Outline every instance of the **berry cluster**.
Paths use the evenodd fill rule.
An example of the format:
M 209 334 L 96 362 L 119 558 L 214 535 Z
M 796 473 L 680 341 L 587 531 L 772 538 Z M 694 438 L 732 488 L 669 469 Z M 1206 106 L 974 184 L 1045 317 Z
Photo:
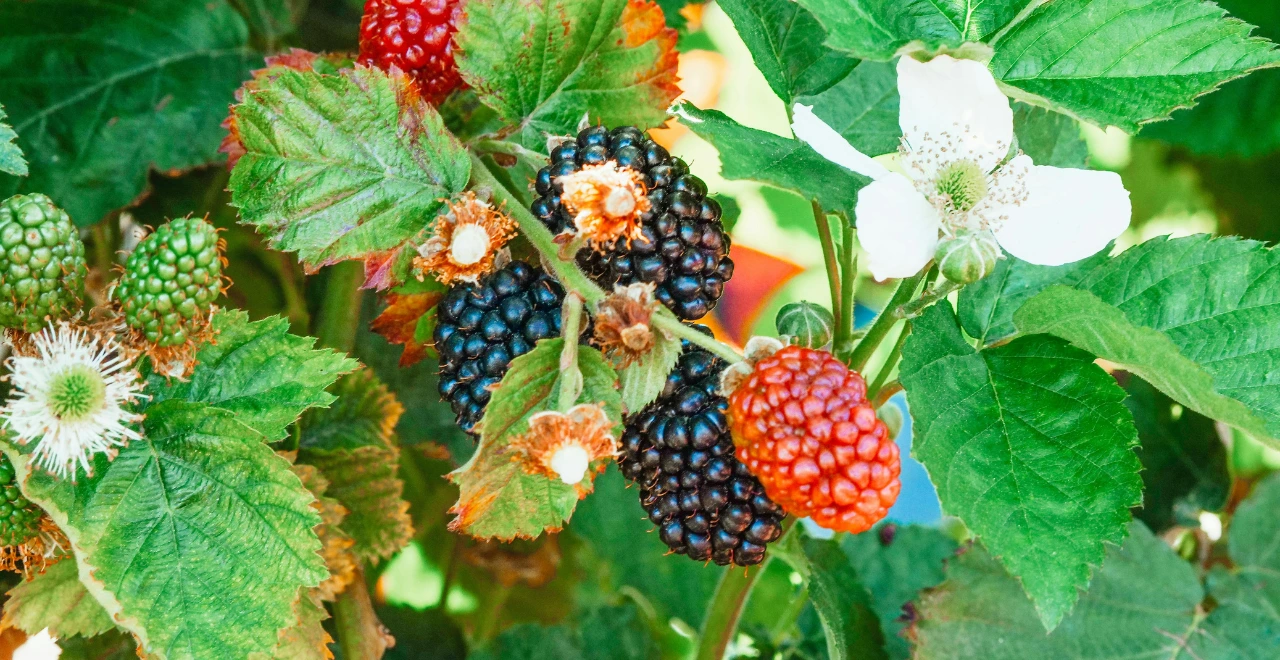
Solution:
M 49 198 L 40 194 L 14 196 L 0 203 L 0 326 L 36 333 L 51 319 L 65 319 L 78 311 L 87 274 L 84 246 L 67 214 L 55 206 Z
M 181 347 L 202 334 L 208 326 L 212 305 L 222 289 L 222 260 L 217 233 L 214 227 L 202 218 L 178 218 L 170 221 L 142 240 L 128 258 L 121 278 L 113 294 L 120 303 L 126 324 L 153 346 L 163 348 Z
M 567 141 L 551 151 L 551 163 L 539 171 L 534 182 L 538 197 L 530 209 L 554 233 L 576 230 L 573 217 L 565 208 L 560 197 L 564 190 L 556 179 L 580 170 L 585 166 L 615 161 L 619 168 L 630 168 L 643 174 L 651 209 L 642 215 L 642 237 L 631 242 L 620 242 L 604 254 L 582 250 L 579 263 L 590 276 L 608 289 L 615 284 L 626 285 L 641 282 L 656 284 L 656 298 L 684 320 L 697 320 L 714 309 L 734 268 L 729 256 L 730 240 L 721 222 L 722 207 L 707 195 L 706 185 L 689 171 L 685 163 L 648 138 L 637 128 L 628 126 L 609 130 L 600 126 L 583 129 L 575 140 Z
M 0 547 L 18 546 L 39 533 L 40 523 L 43 513 L 40 509 L 23 497 L 15 480 L 15 469 L 7 457 L 0 455 Z
M 434 333 L 434 344 L 440 355 L 439 393 L 452 405 L 458 425 L 466 432 L 473 433 L 476 423 L 480 421 L 490 397 L 490 388 L 499 384 L 513 359 L 530 351 L 538 340 L 557 337 L 561 330 L 561 309 L 564 293 L 560 284 L 540 269 L 522 261 L 513 261 L 476 283 L 457 283 L 451 287 L 438 307 L 438 321 Z
M 810 517 L 824 528 L 855 533 L 864 532 L 884 517 L 899 495 L 900 457 L 898 447 L 866 397 L 865 379 L 827 352 L 791 345 L 757 363 L 752 373 L 733 391 L 729 401 L 730 424 L 738 445 L 737 457 L 758 477 L 769 495 L 791 514 Z
M 658 400 L 627 420 L 619 463 L 625 477 L 640 484 L 640 501 L 664 542 L 671 550 L 697 560 L 744 566 L 762 563 L 767 544 L 781 536 L 784 511 L 766 495 L 760 483 L 734 455 L 734 447 L 725 413 L 727 402 L 717 394 L 718 378 L 725 364 L 706 350 L 687 345 Z
M 452 91 L 462 86 L 463 82 L 454 60 L 453 40 L 462 11 L 462 0 L 367 0 L 361 22 L 358 63 L 387 69 L 394 66 L 408 74 L 415 80 L 427 101 L 438 104 Z

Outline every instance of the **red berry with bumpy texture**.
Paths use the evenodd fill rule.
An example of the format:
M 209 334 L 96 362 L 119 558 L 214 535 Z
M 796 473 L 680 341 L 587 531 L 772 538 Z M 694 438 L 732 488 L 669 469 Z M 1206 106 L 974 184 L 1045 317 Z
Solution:
M 454 60 L 453 40 L 462 11 L 462 0 L 367 0 L 361 22 L 359 63 L 387 69 L 394 65 L 413 78 L 428 101 L 438 104 L 451 92 L 462 86 L 463 82 Z
M 826 352 L 791 345 L 760 361 L 729 399 L 729 419 L 739 459 L 759 478 L 770 498 L 794 515 L 811 517 L 819 526 L 859 534 L 883 519 L 899 495 L 900 455 L 888 430 L 867 398 L 864 378 Z

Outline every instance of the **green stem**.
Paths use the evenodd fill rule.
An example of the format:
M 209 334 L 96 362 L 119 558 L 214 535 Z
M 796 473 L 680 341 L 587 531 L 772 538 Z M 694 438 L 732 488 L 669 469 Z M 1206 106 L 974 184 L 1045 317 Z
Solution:
M 857 269 L 853 247 L 853 234 L 851 224 L 846 220 L 842 223 L 841 270 L 841 311 L 837 325 L 837 335 L 833 344 L 833 350 L 838 358 L 843 359 L 854 351 L 853 340 L 854 312 L 856 307 L 854 292 L 857 275 Z
M 337 350 L 350 353 L 354 347 L 356 333 L 358 328 L 360 305 L 362 294 L 360 287 L 364 280 L 363 264 L 358 261 L 345 261 L 330 267 L 315 334 L 320 345 Z
M 562 335 L 564 342 L 560 358 L 560 380 L 557 411 L 566 412 L 574 405 L 581 394 L 583 386 L 583 377 L 578 365 L 578 338 L 581 332 L 581 319 L 583 308 L 583 299 L 575 292 L 568 292 L 562 306 Z
M 892 328 L 901 319 L 894 312 L 913 297 L 926 273 L 922 272 L 914 276 L 900 281 L 897 288 L 889 301 L 868 329 L 866 333 L 845 362 L 855 371 L 862 371 L 869 359 Z
M 652 316 L 650 323 L 652 327 L 662 330 L 678 338 L 684 339 L 711 352 L 731 364 L 743 361 L 743 357 L 728 346 L 682 323 L 673 316 L 659 313 Z
M 764 569 L 764 565 L 750 569 L 741 569 L 730 567 L 724 571 L 708 608 L 701 632 L 696 656 L 696 660 L 723 660 L 726 650 L 736 631 L 737 625 L 751 590 Z
M 879 370 L 875 379 L 868 389 L 867 395 L 868 399 L 874 399 L 884 385 L 899 359 L 905 342 L 911 331 L 910 322 L 906 322 L 903 327 L 889 354 Z
M 385 652 L 387 645 L 382 630 L 382 626 L 376 616 L 363 571 L 358 565 L 355 570 L 355 578 L 337 598 L 333 605 L 334 623 L 340 649 L 345 660 L 379 660 Z
M 840 271 L 837 262 L 836 251 L 828 217 L 815 198 L 811 203 L 822 249 L 825 266 L 831 298 L 831 310 L 834 318 L 840 319 L 842 306 Z
M 543 261 L 567 290 L 577 292 L 593 310 L 606 296 L 604 290 L 584 274 L 577 266 L 575 260 L 560 258 L 560 246 L 555 243 L 553 235 L 535 216 L 518 202 L 510 191 L 498 181 L 479 158 L 472 153 L 472 184 L 492 188 L 494 202 L 506 202 L 506 210 L 516 221 L 521 232 L 539 252 L 543 257 Z M 732 363 L 742 360 L 741 356 L 727 346 L 664 314 L 654 314 L 651 324 L 678 338 L 685 339 L 710 351 Z
M 940 280 L 935 286 L 918 299 L 902 306 L 893 312 L 899 318 L 909 319 L 920 315 L 925 309 L 963 287 L 964 285 L 946 280 Z

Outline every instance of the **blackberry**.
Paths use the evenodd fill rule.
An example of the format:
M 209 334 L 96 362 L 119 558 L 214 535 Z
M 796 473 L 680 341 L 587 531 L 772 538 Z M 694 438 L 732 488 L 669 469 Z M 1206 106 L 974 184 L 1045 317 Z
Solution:
M 19 329 L 26 332 L 37 332 L 51 319 L 65 319 L 78 311 L 81 303 L 87 271 L 84 246 L 67 213 L 55 206 L 50 198 L 42 194 L 14 195 L 0 204 L 0 326 Z
M 697 320 L 715 308 L 734 269 L 729 255 L 730 239 L 721 222 L 722 209 L 716 201 L 707 197 L 706 183 L 690 173 L 685 162 L 673 156 L 635 127 L 627 126 L 613 129 L 597 126 L 582 130 L 574 141 L 565 142 L 551 151 L 551 163 L 539 171 L 534 181 L 538 196 L 530 210 L 554 233 L 575 230 L 572 215 L 563 207 L 560 197 L 563 190 L 556 178 L 579 170 L 586 165 L 595 165 L 610 161 L 643 173 L 651 209 L 641 217 L 643 237 L 627 244 L 623 241 L 605 255 L 591 250 L 580 251 L 579 262 L 585 272 L 608 290 L 615 284 L 627 285 L 641 281 L 656 284 L 656 297 L 683 320 Z
M 458 283 L 450 287 L 437 309 L 438 320 L 434 333 L 434 344 L 440 356 L 439 394 L 451 404 L 460 428 L 470 434 L 481 419 L 490 397 L 490 388 L 500 382 L 513 359 L 530 351 L 539 340 L 559 336 L 561 328 L 561 307 L 565 293 L 560 284 L 540 269 L 522 261 L 514 261 L 482 279 L 478 284 Z
M 151 345 L 164 348 L 185 346 L 191 338 L 201 336 L 208 327 L 212 305 L 222 288 L 222 260 L 217 232 L 211 224 L 199 218 L 179 218 L 162 225 L 141 241 L 127 259 L 122 276 L 112 295 L 120 302 L 127 326 Z
M 39 533 L 40 523 L 43 513 L 40 509 L 22 496 L 15 479 L 15 470 L 8 458 L 0 454 L 0 547 L 5 547 L 21 545 Z
M 767 544 L 781 536 L 784 511 L 766 495 L 761 484 L 737 458 L 726 415 L 727 401 L 717 394 L 719 375 L 725 364 L 711 353 L 687 344 L 676 369 L 669 375 L 663 392 L 655 402 L 627 420 L 619 463 L 624 475 L 640 485 L 640 501 L 652 523 L 658 527 L 661 540 L 673 551 L 701 561 L 747 566 L 762 563 Z

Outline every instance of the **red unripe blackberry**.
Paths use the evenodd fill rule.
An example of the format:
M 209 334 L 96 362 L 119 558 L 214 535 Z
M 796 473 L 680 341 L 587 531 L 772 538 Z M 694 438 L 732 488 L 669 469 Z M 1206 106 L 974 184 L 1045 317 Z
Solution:
M 820 525 L 837 531 L 864 532 L 884 517 L 899 495 L 900 456 L 895 442 L 866 397 L 865 379 L 827 352 L 789 345 L 761 361 L 729 398 L 729 418 L 739 457 L 760 480 L 769 496 L 794 515 L 810 517 Z
M 463 82 L 454 60 L 453 40 L 462 11 L 462 0 L 367 0 L 361 22 L 359 63 L 387 69 L 394 65 L 417 81 L 424 98 L 437 105 L 451 92 L 462 86 Z
M 730 239 L 721 222 L 721 205 L 707 197 L 707 187 L 701 179 L 689 173 L 688 166 L 633 126 L 610 129 L 600 126 L 586 128 L 573 139 L 551 150 L 550 164 L 539 171 L 534 181 L 538 199 L 530 206 L 533 213 L 554 233 L 575 230 L 573 217 L 561 202 L 563 189 L 556 179 L 588 166 L 615 160 L 619 168 L 630 168 L 643 174 L 651 209 L 641 216 L 642 237 L 629 243 L 621 241 L 604 254 L 585 248 L 579 255 L 579 263 L 590 276 L 609 290 L 614 284 L 655 283 L 657 298 L 683 320 L 698 320 L 715 308 L 734 269 L 729 255 Z
M 734 455 L 734 448 L 725 414 L 726 400 L 717 394 L 717 384 L 725 363 L 707 351 L 685 344 L 685 350 L 658 400 L 627 420 L 619 463 L 624 476 L 640 484 L 640 501 L 651 521 L 658 527 L 660 539 L 674 552 L 701 561 L 748 566 L 763 562 L 767 544 L 781 536 L 784 511 L 766 495 L 760 483 Z
M 522 261 L 513 261 L 476 283 L 459 283 L 452 286 L 437 307 L 438 320 L 434 333 L 434 344 L 440 356 L 439 394 L 451 404 L 460 428 L 470 434 L 481 419 L 490 397 L 490 389 L 501 381 L 513 359 L 530 351 L 538 340 L 558 337 L 561 330 L 561 307 L 565 293 L 560 284 L 540 269 Z

